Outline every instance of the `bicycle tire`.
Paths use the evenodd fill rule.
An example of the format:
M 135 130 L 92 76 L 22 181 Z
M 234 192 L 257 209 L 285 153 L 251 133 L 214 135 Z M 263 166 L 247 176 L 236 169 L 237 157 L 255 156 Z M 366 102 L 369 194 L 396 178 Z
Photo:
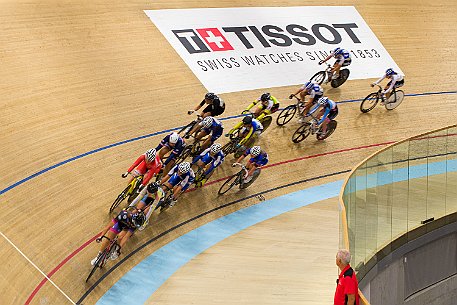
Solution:
M 363 113 L 367 113 L 373 109 L 374 109 L 377 104 L 379 100 L 379 96 L 377 92 L 372 92 L 374 93 L 370 93 L 367 97 L 366 96 L 360 105 L 360 111 Z
M 180 134 L 184 132 L 186 129 L 187 131 L 182 135 L 185 137 L 195 124 L 196 122 L 195 120 L 193 121 L 181 128 L 178 132 L 178 134 Z
M 107 254 L 107 249 L 106 249 L 100 254 L 99 254 L 97 259 L 90 272 L 85 282 L 87 283 L 92 276 L 95 272 L 97 268 L 102 268 L 104 264 L 103 263 Z
M 220 188 L 218 191 L 218 195 L 222 195 L 229 191 L 231 189 L 237 184 L 239 184 L 240 176 L 240 172 L 237 173 L 229 177 Z
M 318 134 L 317 137 L 316 135 L 317 140 L 323 140 L 329 137 L 335 130 L 337 126 L 337 121 L 333 120 L 331 120 L 328 124 L 326 133 L 322 136 Z
M 269 115 L 267 116 L 266 116 L 262 119 L 261 123 L 263 127 L 263 129 L 262 133 L 265 132 L 266 129 L 271 125 L 272 121 L 272 117 Z
M 258 178 L 261 172 L 262 171 L 258 168 L 253 172 L 252 177 L 252 178 L 249 182 L 241 184 L 240 185 L 240 189 L 245 189 L 251 185 L 252 185 L 254 181 Z
M 276 120 L 277 125 L 279 126 L 283 126 L 289 122 L 294 116 L 297 110 L 297 106 L 295 105 L 290 105 L 286 107 L 279 113 L 279 114 Z
M 301 125 L 301 126 L 296 130 L 292 136 L 292 141 L 295 143 L 299 143 L 308 137 L 311 132 L 311 126 L 309 123 Z
M 345 83 L 349 76 L 350 72 L 348 69 L 342 69 L 340 72 L 340 76 L 337 78 L 331 81 L 331 86 L 334 88 L 336 88 L 340 86 Z
M 320 71 L 315 74 L 310 78 L 310 82 L 313 82 L 320 85 L 323 83 L 326 77 L 326 72 L 324 71 Z
M 178 164 L 184 161 L 192 152 L 192 146 L 194 145 L 187 145 L 178 157 L 176 158 L 175 163 L 176 164 Z
M 399 90 L 394 92 L 395 96 L 395 102 L 390 102 L 385 104 L 385 108 L 388 110 L 392 110 L 398 107 L 402 102 L 404 98 L 405 93 L 401 90 Z
M 109 213 L 112 213 L 120 204 L 127 196 L 127 193 L 130 188 L 130 183 L 117 197 L 115 201 L 112 204 L 109 210 Z
M 231 140 L 231 141 L 225 144 L 222 148 L 222 152 L 226 155 L 231 154 L 233 152 L 234 152 L 236 145 L 236 141 Z

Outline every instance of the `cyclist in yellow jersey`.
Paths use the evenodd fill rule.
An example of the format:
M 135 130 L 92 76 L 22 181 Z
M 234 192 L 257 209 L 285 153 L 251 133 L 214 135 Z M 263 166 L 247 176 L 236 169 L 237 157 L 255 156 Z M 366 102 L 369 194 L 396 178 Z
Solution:
M 273 96 L 271 94 L 267 92 L 268 93 L 263 93 L 260 98 L 259 98 L 250 104 L 243 113 L 247 113 L 248 111 L 252 112 L 254 114 L 254 118 L 255 118 L 260 121 L 267 115 L 269 115 L 273 113 L 279 109 L 279 101 Z M 255 111 L 250 111 L 254 106 L 258 106 L 253 110 Z M 241 121 L 239 126 L 238 127 L 242 126 L 241 125 Z
M 152 207 L 154 202 L 157 202 L 156 206 L 160 201 L 164 199 L 165 193 L 160 186 L 159 182 L 152 182 L 147 187 L 142 190 L 138 196 L 134 199 L 130 205 L 130 207 L 136 207 L 137 210 L 143 211 L 146 215 L 146 219 L 143 225 L 139 229 L 140 231 L 144 229 L 148 223 L 151 215 L 154 210 Z
M 249 115 L 244 117 L 242 121 L 229 131 L 230 132 L 224 136 L 228 137 L 239 129 L 239 136 L 243 138 L 238 144 L 237 147 L 240 147 L 245 143 L 252 137 L 257 137 L 261 134 L 263 130 L 263 126 L 257 119 L 253 119 L 252 116 Z

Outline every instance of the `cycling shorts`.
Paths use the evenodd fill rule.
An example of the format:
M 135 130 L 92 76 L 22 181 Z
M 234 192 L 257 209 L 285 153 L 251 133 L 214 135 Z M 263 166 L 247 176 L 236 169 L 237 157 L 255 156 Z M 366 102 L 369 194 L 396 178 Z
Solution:
M 328 119 L 333 120 L 338 114 L 338 108 L 337 108 L 330 110 L 330 111 L 327 117 Z

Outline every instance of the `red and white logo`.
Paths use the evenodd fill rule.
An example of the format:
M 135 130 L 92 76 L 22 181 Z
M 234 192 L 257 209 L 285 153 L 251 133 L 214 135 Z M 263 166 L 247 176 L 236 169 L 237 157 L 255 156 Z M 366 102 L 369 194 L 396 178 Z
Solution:
M 212 50 L 213 51 L 222 51 L 233 50 L 233 47 L 231 45 L 221 33 L 218 28 L 205 28 L 201 29 L 196 29 L 196 30 L 206 43 Z

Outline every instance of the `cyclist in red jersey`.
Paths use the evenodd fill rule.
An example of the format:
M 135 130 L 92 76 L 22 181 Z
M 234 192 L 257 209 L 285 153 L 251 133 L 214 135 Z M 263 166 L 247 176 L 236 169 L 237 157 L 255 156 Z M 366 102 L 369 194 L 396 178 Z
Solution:
M 136 177 L 140 175 L 144 175 L 140 189 L 141 189 L 148 184 L 149 180 L 153 177 L 158 174 L 162 167 L 162 163 L 160 158 L 155 149 L 153 148 L 147 151 L 139 157 L 127 171 L 127 172 L 121 175 L 125 179 L 130 172 L 133 176 L 129 179 L 129 183 Z

